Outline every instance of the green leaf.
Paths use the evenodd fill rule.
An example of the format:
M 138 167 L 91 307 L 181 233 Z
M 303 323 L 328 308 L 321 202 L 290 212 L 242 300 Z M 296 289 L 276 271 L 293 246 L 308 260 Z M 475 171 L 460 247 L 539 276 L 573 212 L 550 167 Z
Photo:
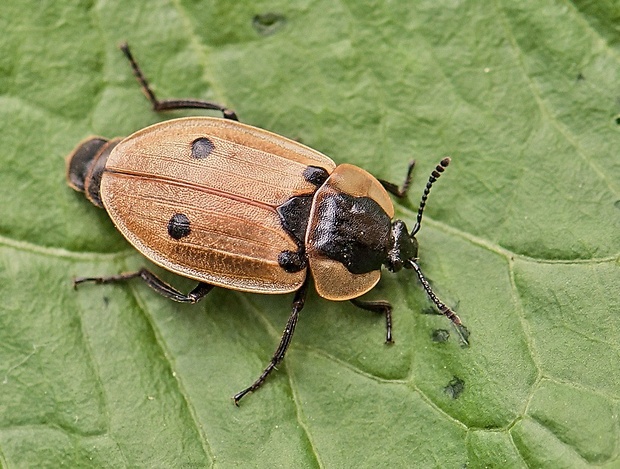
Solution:
M 620 344 L 620 125 L 619 2 L 557 1 L 391 1 L 385 2 L 277 1 L 77 2 L 6 0 L 0 13 L 0 298 L 0 466 L 5 467 L 486 467 L 617 467 L 620 462 Z M 369 297 L 393 301 L 395 345 L 384 346 L 384 319 L 344 303 L 332 303 L 310 294 L 286 360 L 260 390 L 233 407 L 230 397 L 258 377 L 275 349 L 290 310 L 291 296 L 260 296 L 218 289 L 197 306 L 168 302 L 142 284 L 71 287 L 74 275 L 110 275 L 146 264 L 114 228 L 107 216 L 65 185 L 64 158 L 80 140 L 92 134 L 121 137 L 153 122 L 190 113 L 153 114 L 116 45 L 127 39 L 160 97 L 214 99 L 235 109 L 243 121 L 302 141 L 340 161 L 360 165 L 380 178 L 401 183 L 409 159 L 418 160 L 410 201 L 397 201 L 397 215 L 412 226 L 419 196 L 431 170 L 445 154 L 454 162 L 433 189 L 420 235 L 420 262 L 438 295 L 458 312 L 471 332 L 471 347 L 462 348 L 447 320 L 436 314 L 411 272 L 385 276 Z M 162 274 L 186 291 L 193 283 Z M 433 340 L 441 328 L 450 331 L 448 341 Z

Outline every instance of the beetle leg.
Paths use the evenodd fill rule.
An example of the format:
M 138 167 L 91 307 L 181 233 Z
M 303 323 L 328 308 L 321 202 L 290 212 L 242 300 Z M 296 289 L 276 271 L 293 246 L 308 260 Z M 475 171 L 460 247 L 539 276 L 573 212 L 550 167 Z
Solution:
M 415 164 L 415 160 L 411 160 L 409 164 L 405 180 L 401 187 L 393 183 L 380 179 L 378 179 L 384 188 L 390 193 L 399 198 L 405 198 L 407 194 L 412 178 L 412 172 L 414 168 Z
M 191 291 L 187 294 L 182 293 L 159 278 L 147 269 L 143 268 L 136 272 L 127 273 L 106 277 L 79 277 L 74 279 L 74 288 L 81 283 L 90 282 L 98 284 L 116 283 L 126 281 L 135 278 L 140 278 L 151 288 L 161 295 L 172 300 L 184 303 L 197 303 L 212 290 L 215 286 L 205 283 L 200 283 Z
M 380 313 L 385 315 L 386 319 L 386 344 L 393 344 L 392 331 L 392 307 L 390 303 L 386 301 L 382 300 L 374 301 L 365 301 L 355 298 L 350 300 L 352 304 L 360 308 L 368 311 Z
M 224 118 L 238 121 L 238 117 L 234 111 L 218 104 L 210 101 L 188 99 L 176 100 L 159 100 L 151 88 L 142 71 L 131 53 L 127 43 L 122 43 L 119 47 L 129 61 L 133 70 L 134 74 L 144 93 L 151 103 L 155 112 L 164 111 L 186 109 L 203 109 L 216 110 L 222 112 Z
M 304 306 L 307 290 L 309 276 L 307 276 L 302 286 L 296 292 L 292 307 L 292 311 L 285 328 L 279 345 L 274 354 L 270 362 L 256 381 L 251 385 L 233 396 L 234 404 L 238 406 L 240 401 L 245 395 L 258 389 L 269 375 L 283 359 L 291 341 L 298 319 L 299 313 Z

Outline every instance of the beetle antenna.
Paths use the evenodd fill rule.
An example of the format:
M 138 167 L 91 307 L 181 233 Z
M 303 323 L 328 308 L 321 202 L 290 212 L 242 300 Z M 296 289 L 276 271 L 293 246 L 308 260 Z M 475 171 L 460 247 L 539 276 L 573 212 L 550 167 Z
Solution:
M 424 289 L 431 300 L 436 306 L 442 314 L 452 321 L 463 344 L 467 346 L 469 345 L 468 336 L 469 338 L 469 332 L 466 327 L 462 324 L 461 320 L 457 314 L 437 297 L 433 291 L 429 283 L 424 276 L 419 266 L 416 261 L 412 259 L 406 260 L 415 271 Z
M 411 232 L 410 237 L 414 237 L 420 229 L 424 209 L 432 186 L 441 175 L 448 166 L 451 160 L 449 157 L 444 157 L 432 172 L 427 183 L 422 196 L 419 207 L 417 217 L 416 223 L 413 228 Z

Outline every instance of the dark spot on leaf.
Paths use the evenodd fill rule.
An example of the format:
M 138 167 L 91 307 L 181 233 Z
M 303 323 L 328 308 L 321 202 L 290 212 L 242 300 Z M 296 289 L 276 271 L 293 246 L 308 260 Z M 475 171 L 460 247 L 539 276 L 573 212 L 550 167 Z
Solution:
M 178 213 L 172 216 L 168 224 L 168 234 L 174 239 L 178 240 L 189 235 L 191 231 L 190 225 L 190 221 L 186 215 Z
M 286 17 L 283 15 L 275 13 L 265 13 L 263 14 L 258 14 L 253 17 L 252 24 L 257 33 L 263 36 L 268 36 L 273 34 L 283 27 L 286 23 Z
M 110 301 L 109 297 L 105 296 L 103 298 L 104 306 L 108 306 Z
M 585 77 L 580 71 L 577 75 L 576 80 L 579 81 L 584 81 L 585 79 Z
M 445 329 L 437 329 L 432 332 L 431 337 L 433 341 L 433 342 L 442 343 L 446 342 L 449 339 L 450 335 L 449 331 Z
M 617 200 L 614 204 L 615 208 L 616 208 L 620 209 L 620 200 Z
M 445 392 L 453 399 L 457 399 L 461 394 L 464 390 L 465 384 L 463 380 L 455 376 L 452 379 L 444 389 L 444 393 Z
M 197 139 L 192 142 L 192 157 L 198 159 L 203 159 L 208 157 L 214 149 L 215 147 L 212 141 L 207 138 L 203 137 Z
M 615 119 L 614 118 L 616 124 L 619 125 L 620 125 L 620 116 L 616 116 Z

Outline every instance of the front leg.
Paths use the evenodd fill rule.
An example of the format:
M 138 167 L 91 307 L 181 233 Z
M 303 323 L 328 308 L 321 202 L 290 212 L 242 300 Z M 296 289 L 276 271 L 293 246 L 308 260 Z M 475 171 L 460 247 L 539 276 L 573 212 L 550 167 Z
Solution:
M 392 307 L 390 303 L 386 301 L 382 300 L 372 301 L 365 301 L 354 298 L 350 300 L 351 303 L 360 308 L 369 311 L 379 313 L 385 315 L 386 321 L 386 344 L 393 344 L 392 331 Z
M 380 179 L 378 180 L 386 190 L 393 195 L 399 198 L 405 198 L 409 189 L 412 178 L 412 172 L 414 168 L 415 164 L 415 160 L 413 160 L 409 163 L 405 180 L 400 187 L 393 183 Z

